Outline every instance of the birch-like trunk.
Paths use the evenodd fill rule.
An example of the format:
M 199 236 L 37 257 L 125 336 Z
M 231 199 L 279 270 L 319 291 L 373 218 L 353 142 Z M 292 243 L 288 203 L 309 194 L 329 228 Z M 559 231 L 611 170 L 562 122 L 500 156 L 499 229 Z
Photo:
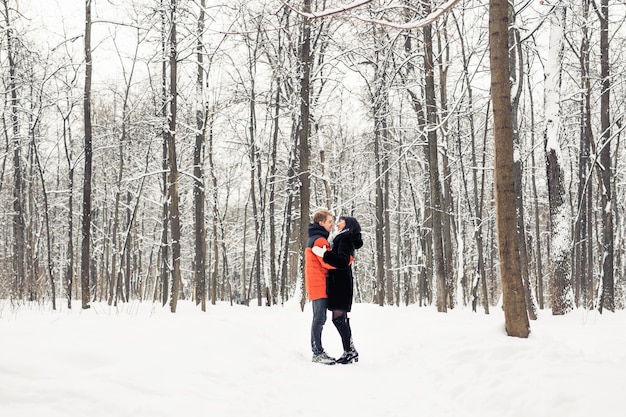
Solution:
M 162 132 L 162 180 L 163 202 L 161 215 L 162 219 L 160 262 L 161 270 L 161 300 L 163 306 L 167 305 L 169 298 L 169 286 L 171 271 L 169 255 L 169 196 L 168 145 L 168 130 L 164 128 Z M 161 107 L 161 115 L 164 125 L 167 121 L 168 115 L 167 67 L 168 42 L 167 37 L 168 30 L 167 15 L 165 4 L 166 0 L 161 0 L 161 51 L 162 55 L 161 74 L 161 94 L 162 98 Z
M 557 315 L 565 314 L 573 309 L 573 298 L 570 273 L 571 221 L 565 201 L 564 175 L 562 165 L 561 140 L 561 83 L 562 63 L 564 48 L 564 38 L 563 27 L 565 20 L 565 7 L 556 7 L 551 22 L 549 45 L 549 54 L 546 66 L 545 97 L 545 105 L 546 125 L 544 133 L 550 213 L 550 226 L 552 255 L 551 259 L 552 297 L 552 314 Z

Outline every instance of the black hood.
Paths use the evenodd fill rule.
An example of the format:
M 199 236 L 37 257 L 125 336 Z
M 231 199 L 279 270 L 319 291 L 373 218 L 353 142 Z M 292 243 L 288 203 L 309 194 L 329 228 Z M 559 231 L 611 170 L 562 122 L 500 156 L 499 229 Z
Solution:
M 310 223 L 308 227 L 308 236 L 309 238 L 307 242 L 307 247 L 312 247 L 315 240 L 321 237 L 328 240 L 329 233 L 326 229 L 317 223 Z

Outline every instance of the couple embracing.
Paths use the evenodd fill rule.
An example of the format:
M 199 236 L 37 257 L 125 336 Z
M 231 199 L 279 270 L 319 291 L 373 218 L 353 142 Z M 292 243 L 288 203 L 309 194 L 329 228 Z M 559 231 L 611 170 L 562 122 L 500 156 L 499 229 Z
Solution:
M 313 316 L 311 331 L 311 345 L 313 353 L 313 362 L 327 364 L 339 363 L 344 364 L 358 361 L 358 353 L 354 347 L 348 314 L 351 310 L 353 295 L 353 285 L 352 264 L 354 260 L 354 250 L 363 247 L 360 225 L 354 217 L 340 217 L 337 223 L 337 232 L 331 238 L 331 233 L 333 229 L 334 217 L 330 211 L 320 210 L 315 212 L 308 230 L 308 241 L 305 250 L 305 280 L 308 297 L 312 304 Z M 325 352 L 322 346 L 321 336 L 323 327 L 326 321 L 326 309 L 332 311 L 332 322 L 340 334 L 344 351 L 341 357 L 334 359 Z

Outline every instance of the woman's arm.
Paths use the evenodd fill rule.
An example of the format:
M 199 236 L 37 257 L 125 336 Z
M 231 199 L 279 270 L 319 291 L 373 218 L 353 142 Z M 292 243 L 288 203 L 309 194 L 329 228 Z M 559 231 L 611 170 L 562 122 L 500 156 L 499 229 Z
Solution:
M 325 252 L 323 258 L 324 262 L 328 264 L 333 266 L 338 269 L 345 269 L 349 267 L 351 263 L 351 256 L 354 250 L 354 247 L 351 239 L 347 236 L 343 238 L 336 241 L 332 251 Z

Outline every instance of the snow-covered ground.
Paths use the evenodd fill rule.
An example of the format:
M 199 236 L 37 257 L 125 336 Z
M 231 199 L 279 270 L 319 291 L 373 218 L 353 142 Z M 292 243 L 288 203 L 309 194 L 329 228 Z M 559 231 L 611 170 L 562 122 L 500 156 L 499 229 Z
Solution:
M 383 307 L 356 303 L 350 317 L 360 361 L 356 364 L 327 366 L 312 363 L 309 349 L 310 303 L 302 313 L 296 303 L 268 308 L 217 304 L 203 313 L 191 302 L 180 302 L 177 314 L 150 303 L 121 304 L 117 308 L 95 303 L 90 310 L 60 308 L 56 313 L 43 306 L 12 307 L 6 303 L 0 305 L 0 417 L 105 417 L 212 416 L 297 417 L 348 416 L 553 417 L 624 416 L 626 381 L 626 312 L 604 313 L 580 310 L 560 318 L 545 310 L 531 326 L 531 337 L 525 340 L 505 336 L 503 312 L 494 307 L 490 316 L 461 309 L 442 314 L 429 307 Z M 329 319 L 322 336 L 327 352 L 337 357 L 341 354 L 340 338 Z

